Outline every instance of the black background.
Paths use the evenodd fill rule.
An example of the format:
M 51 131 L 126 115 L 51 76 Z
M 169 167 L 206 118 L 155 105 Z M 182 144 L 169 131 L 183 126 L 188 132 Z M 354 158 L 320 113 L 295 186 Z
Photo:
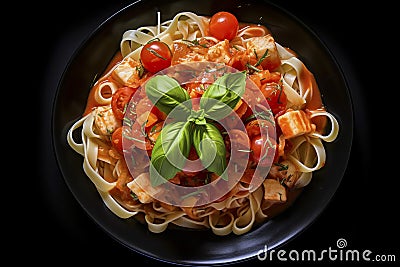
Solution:
M 311 226 L 284 247 L 286 251 L 293 250 L 314 249 L 318 251 L 336 246 L 338 238 L 346 238 L 349 249 L 369 249 L 375 254 L 394 254 L 398 263 L 400 259 L 398 239 L 399 235 L 397 187 L 399 176 L 396 164 L 397 156 L 390 157 L 390 148 L 395 152 L 396 130 L 388 124 L 394 113 L 393 98 L 397 79 L 389 74 L 396 68 L 393 57 L 397 52 L 397 43 L 392 42 L 390 38 L 395 32 L 390 13 L 391 7 L 382 2 L 371 5 L 366 4 L 349 7 L 347 1 L 298 1 L 294 3 L 274 1 L 279 5 L 297 17 L 317 33 L 333 54 L 341 67 L 346 78 L 352 95 L 355 121 L 353 146 L 347 171 L 337 192 L 326 209 Z M 40 113 L 39 126 L 35 126 L 35 132 L 40 134 L 36 143 L 37 153 L 35 168 L 38 175 L 28 179 L 34 179 L 34 184 L 22 198 L 24 214 L 30 214 L 18 220 L 18 233 L 24 232 L 13 247 L 22 257 L 14 257 L 15 261 L 24 260 L 23 253 L 30 262 L 39 264 L 106 263 L 121 265 L 167 264 L 145 257 L 129 250 L 102 231 L 87 215 L 76 201 L 64 182 L 57 167 L 51 144 L 51 108 L 58 81 L 63 71 L 61 62 L 66 64 L 79 45 L 98 25 L 115 12 L 131 1 L 109 1 L 103 4 L 93 1 L 69 2 L 53 2 L 44 9 L 37 6 L 32 11 L 27 10 L 30 19 L 25 20 L 25 27 L 18 30 L 25 32 L 29 39 L 18 40 L 23 48 L 32 47 L 28 53 L 34 84 L 40 84 L 35 94 L 39 99 L 34 109 Z M 255 260 L 238 265 L 254 264 L 264 266 L 272 263 Z M 389 35 L 382 33 L 383 29 L 389 29 Z M 279 265 L 284 264 L 274 260 Z M 341 262 L 326 262 L 332 264 Z

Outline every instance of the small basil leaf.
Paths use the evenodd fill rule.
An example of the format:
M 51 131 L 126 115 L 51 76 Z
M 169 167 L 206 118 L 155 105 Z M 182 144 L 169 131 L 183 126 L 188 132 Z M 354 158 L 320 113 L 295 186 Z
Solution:
M 246 77 L 245 73 L 241 72 L 234 73 L 227 73 L 220 77 L 211 85 L 207 89 L 200 99 L 200 108 L 204 109 L 206 117 L 214 120 L 218 120 L 222 119 L 231 113 L 233 109 L 234 109 L 244 93 L 246 84 Z
M 191 121 L 195 123 L 196 124 L 201 125 L 205 125 L 207 123 L 205 118 L 204 115 L 204 110 L 202 109 L 198 110 L 193 110 L 191 111 L 191 115 L 186 119 L 189 121 Z
M 153 148 L 151 156 L 150 178 L 151 182 L 154 187 L 174 177 L 176 173 L 182 170 L 189 154 L 192 141 L 192 128 L 193 122 L 184 122 L 178 121 L 166 125 L 162 130 Z
M 168 114 L 175 108 L 179 109 L 174 113 L 182 116 L 186 117 L 190 115 L 191 107 L 191 101 L 187 101 L 190 97 L 187 92 L 187 91 L 182 88 L 176 80 L 166 75 L 157 75 L 148 80 L 145 85 L 145 91 L 147 96 L 156 106 L 159 110 L 167 114 Z
M 208 123 L 204 125 L 195 125 L 193 132 L 193 144 L 200 159 L 202 163 L 207 169 L 208 171 L 213 172 L 221 176 L 224 180 L 228 180 L 227 179 L 226 175 L 223 175 L 226 167 L 226 149 L 223 138 L 221 134 L 218 129 L 212 123 Z

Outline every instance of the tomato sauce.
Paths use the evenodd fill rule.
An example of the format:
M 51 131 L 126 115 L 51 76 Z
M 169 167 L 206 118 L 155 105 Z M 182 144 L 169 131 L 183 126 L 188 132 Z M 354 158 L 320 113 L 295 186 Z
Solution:
M 113 81 L 112 77 L 109 75 L 106 76 L 107 73 L 123 59 L 123 58 L 120 52 L 118 51 L 113 57 L 110 62 L 107 66 L 106 70 L 103 72 L 98 80 L 90 90 L 85 109 L 83 115 L 86 115 L 91 112 L 93 108 L 99 105 L 94 96 L 94 95 L 96 91 L 103 82 L 108 81 Z M 104 93 L 107 94 L 107 92 Z

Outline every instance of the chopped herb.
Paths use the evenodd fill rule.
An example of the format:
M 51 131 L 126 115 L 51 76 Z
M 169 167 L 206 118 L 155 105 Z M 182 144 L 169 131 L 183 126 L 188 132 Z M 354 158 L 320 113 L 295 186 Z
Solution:
M 165 57 L 161 56 L 158 52 L 151 48 L 146 48 L 147 50 L 156 56 L 164 60 L 167 60 Z
M 131 190 L 130 194 L 133 199 L 134 200 L 138 200 L 138 196 L 132 191 Z
M 193 192 L 192 192 L 181 197 L 181 199 L 185 199 L 189 197 L 198 195 L 204 192 L 204 190 L 198 190 Z
M 281 163 L 274 163 L 274 165 L 281 167 L 277 170 L 281 171 L 284 170 L 288 170 L 288 167 L 290 166 L 286 165 L 285 165 Z
M 272 123 L 274 123 L 274 122 L 271 118 L 272 115 L 271 115 L 270 111 L 266 112 L 267 111 L 259 111 L 254 113 L 248 117 L 246 118 L 244 122 L 247 123 L 247 122 L 256 118 L 259 119 L 263 119 L 268 121 Z
M 256 59 L 258 59 L 258 55 L 257 54 L 256 49 L 252 49 L 255 51 L 253 51 L 255 55 Z
M 143 136 L 147 137 L 147 132 L 145 131 L 145 127 L 148 121 L 149 120 L 147 120 L 143 122 L 141 126 L 141 132 Z
M 156 125 L 153 125 L 150 131 L 150 133 L 154 133 L 156 131 L 157 127 Z
M 132 123 L 133 124 L 131 119 L 125 116 L 124 115 L 123 121 L 125 126 L 126 125 L 130 127 L 132 127 Z
M 237 49 L 236 50 L 240 51 L 240 50 L 237 45 L 233 45 L 233 48 Z
M 239 149 L 236 151 L 248 153 L 252 153 L 254 151 L 250 150 L 247 149 L 248 150 L 244 149 Z
M 155 41 L 161 41 L 160 38 L 156 37 L 152 39 L 150 39 L 147 43 L 147 44 Z
M 136 66 L 136 70 L 138 73 L 139 78 L 142 78 L 145 71 L 145 69 L 141 63 L 139 66 Z
M 256 72 L 260 72 L 261 70 L 257 68 L 255 67 L 257 66 L 254 66 L 248 63 L 246 63 L 246 67 L 247 67 L 251 70 L 252 70 Z
M 199 39 L 195 39 L 191 41 L 192 40 L 183 39 L 181 40 L 195 46 L 201 46 L 205 48 L 208 48 L 207 44 L 200 44 L 198 40 Z
M 255 65 L 253 66 L 256 67 L 261 64 L 264 59 L 268 56 L 268 49 L 267 49 L 264 54 L 263 54 L 261 58 L 259 58 L 259 59 Z
M 128 139 L 129 140 L 135 141 L 145 144 L 145 141 L 144 140 L 140 140 L 135 138 L 131 136 L 129 136 L 125 134 L 123 134 L 123 137 Z

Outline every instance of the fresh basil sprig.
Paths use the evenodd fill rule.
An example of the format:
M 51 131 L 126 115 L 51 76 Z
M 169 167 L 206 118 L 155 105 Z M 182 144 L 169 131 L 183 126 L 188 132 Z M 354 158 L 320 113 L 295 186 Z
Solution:
M 200 110 L 192 110 L 190 98 L 186 90 L 182 88 L 176 80 L 166 75 L 161 75 L 155 76 L 148 81 L 145 86 L 145 91 L 148 97 L 158 109 L 167 114 L 171 113 L 175 121 L 165 125 L 162 130 L 153 148 L 151 156 L 150 173 L 150 178 L 152 186 L 157 186 L 174 177 L 177 173 L 183 169 L 190 151 L 191 146 L 193 145 L 202 163 L 209 171 L 220 175 L 222 179 L 227 180 L 225 172 L 226 164 L 226 150 L 223 138 L 217 127 L 214 126 L 209 120 L 219 120 L 224 118 L 231 113 L 241 98 L 245 90 L 246 76 L 242 71 L 235 73 L 227 73 L 220 77 L 211 85 L 207 89 L 200 100 Z
M 191 138 L 192 132 L 192 122 L 188 121 L 186 122 L 178 121 L 166 125 L 162 130 L 153 148 L 151 157 L 150 176 L 152 186 L 157 186 L 174 177 L 176 173 L 182 170 L 189 154 L 192 140 Z
M 208 171 L 213 172 L 220 176 L 225 180 L 227 180 L 227 177 L 224 172 L 226 167 L 226 149 L 223 137 L 217 127 L 210 123 L 206 123 L 205 125 L 195 125 L 193 133 L 193 144 L 199 157 L 199 158 Z
M 186 90 L 182 88 L 176 80 L 166 75 L 159 75 L 152 78 L 146 83 L 145 87 L 145 91 L 147 96 L 159 110 L 167 114 L 169 114 L 175 108 L 174 113 L 181 117 L 186 117 L 190 115 L 192 107 L 191 104 L 190 97 Z
M 246 82 L 245 80 L 246 76 L 244 72 L 237 72 L 235 73 L 229 73 L 224 75 L 220 77 L 211 85 L 207 89 L 200 99 L 200 108 L 204 109 L 205 115 L 208 118 L 215 120 L 220 120 L 224 118 L 230 114 L 237 104 L 241 98 L 245 90 L 245 86 Z

